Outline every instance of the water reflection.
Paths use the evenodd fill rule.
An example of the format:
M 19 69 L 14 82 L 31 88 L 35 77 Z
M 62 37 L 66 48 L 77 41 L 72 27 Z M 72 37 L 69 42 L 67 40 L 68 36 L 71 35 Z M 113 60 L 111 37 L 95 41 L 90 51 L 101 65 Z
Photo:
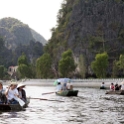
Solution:
M 124 96 L 118 95 L 107 95 L 105 94 L 105 90 L 94 89 L 90 88 L 78 88 L 79 92 L 78 97 L 65 97 L 57 96 L 54 94 L 40 95 L 43 94 L 41 93 L 54 91 L 54 87 L 39 87 L 27 86 L 26 91 L 27 91 L 27 95 L 31 97 L 38 97 L 42 98 L 60 100 L 64 101 L 65 102 L 54 101 L 40 100 L 36 99 L 34 100 L 32 99 L 30 103 L 28 108 L 26 108 L 26 111 L 14 112 L 4 112 L 0 113 L 0 124 L 28 124 L 26 123 L 35 124 L 63 124 L 69 124 L 67 123 L 74 124 L 124 124 L 124 104 L 123 106 L 124 100 Z

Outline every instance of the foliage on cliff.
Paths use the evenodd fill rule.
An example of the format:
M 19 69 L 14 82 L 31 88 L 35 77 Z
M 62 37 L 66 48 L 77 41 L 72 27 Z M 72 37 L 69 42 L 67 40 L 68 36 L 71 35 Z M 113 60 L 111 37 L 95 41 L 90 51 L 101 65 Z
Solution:
M 58 25 L 57 27 L 52 29 L 52 36 L 45 48 L 46 52 L 50 53 L 53 58 L 54 67 L 57 71 L 58 60 L 59 62 L 62 52 L 63 52 L 68 49 L 72 49 L 75 59 L 78 60 L 81 54 L 84 58 L 86 63 L 87 71 L 89 74 L 91 71 L 91 63 L 94 59 L 96 54 L 105 52 L 108 54 L 109 58 L 109 73 L 112 69 L 112 67 L 113 61 L 118 59 L 120 55 L 120 54 L 124 54 L 124 20 L 124 1 L 122 0 L 64 0 L 61 9 L 59 10 L 58 17 Z

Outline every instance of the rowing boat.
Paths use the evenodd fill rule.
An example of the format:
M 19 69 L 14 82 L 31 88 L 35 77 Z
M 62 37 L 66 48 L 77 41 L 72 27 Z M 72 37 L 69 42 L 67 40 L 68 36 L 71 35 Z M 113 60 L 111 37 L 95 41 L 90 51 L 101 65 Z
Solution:
M 19 104 L 0 104 L 0 111 L 19 111 L 24 110 L 24 108 L 28 107 L 29 102 L 30 104 L 30 100 L 31 99 L 27 98 L 27 101 L 23 107 Z
M 124 95 L 124 91 L 107 91 L 106 94 L 115 94 L 120 95 Z
M 108 89 L 106 87 L 102 87 L 101 85 L 100 89 Z
M 78 90 L 64 90 L 56 92 L 56 95 L 63 96 L 77 96 L 78 94 Z

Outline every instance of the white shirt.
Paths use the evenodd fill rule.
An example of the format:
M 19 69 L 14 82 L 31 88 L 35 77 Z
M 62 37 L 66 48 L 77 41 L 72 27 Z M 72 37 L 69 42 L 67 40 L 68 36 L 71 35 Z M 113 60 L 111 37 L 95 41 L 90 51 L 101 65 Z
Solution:
M 61 85 L 57 85 L 56 88 L 57 91 L 61 91 L 62 90 L 62 86 Z
M 70 89 L 71 88 L 71 84 L 69 83 L 67 83 L 67 89 Z
M 124 90 L 124 84 L 121 85 L 121 90 Z
M 8 100 L 11 100 L 13 98 L 17 99 L 15 98 L 15 94 L 18 95 L 19 95 L 18 90 L 16 88 L 12 90 L 10 89 L 9 88 L 8 95 Z M 6 91 L 7 93 L 8 88 Z

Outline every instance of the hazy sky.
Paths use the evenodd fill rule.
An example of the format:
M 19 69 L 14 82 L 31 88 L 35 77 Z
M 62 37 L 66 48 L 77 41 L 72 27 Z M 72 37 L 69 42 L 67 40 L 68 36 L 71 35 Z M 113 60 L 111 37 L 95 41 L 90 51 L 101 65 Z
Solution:
M 61 2 L 62 4 L 63 0 L 0 0 L 0 5 L 1 3 L 0 10 L 0 19 L 4 18 L 5 17 L 12 17 L 17 19 L 24 23 L 29 25 L 29 27 L 33 29 L 40 34 L 47 40 L 51 37 L 51 34 L 50 29 L 56 26 L 57 22 L 56 24 L 57 16 L 58 12 L 61 7 Z

